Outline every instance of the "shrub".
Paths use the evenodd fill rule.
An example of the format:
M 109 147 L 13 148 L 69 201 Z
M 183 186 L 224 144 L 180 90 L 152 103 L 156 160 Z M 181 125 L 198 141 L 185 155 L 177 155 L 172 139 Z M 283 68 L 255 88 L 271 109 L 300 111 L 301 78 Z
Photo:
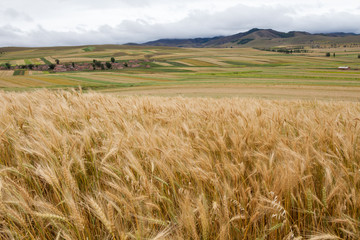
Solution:
M 111 62 L 114 63 L 115 62 L 115 58 L 113 57 L 111 57 Z
M 326 57 L 330 57 L 331 53 L 330 55 L 330 52 L 327 52 L 326 55 Z
M 101 67 L 102 63 L 100 61 L 96 61 L 95 64 L 96 67 Z
M 109 70 L 110 69 L 112 68 L 112 64 L 110 62 L 106 62 L 106 66 Z
M 50 64 L 48 65 L 51 70 L 55 70 L 53 69 L 57 66 L 54 64 Z

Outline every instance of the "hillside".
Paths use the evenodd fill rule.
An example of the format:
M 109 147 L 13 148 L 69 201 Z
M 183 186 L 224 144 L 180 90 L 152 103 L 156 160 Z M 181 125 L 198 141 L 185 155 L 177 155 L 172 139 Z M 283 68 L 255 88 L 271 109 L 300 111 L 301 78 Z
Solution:
M 306 32 L 297 31 L 281 32 L 270 29 L 259 29 L 255 28 L 246 32 L 238 33 L 234 35 L 210 38 L 179 39 L 162 39 L 145 43 L 141 45 L 156 46 L 183 47 L 271 47 L 287 45 L 303 45 L 344 44 L 351 44 L 360 42 L 360 35 L 352 33 L 332 33 L 324 34 L 326 33 L 313 34 Z

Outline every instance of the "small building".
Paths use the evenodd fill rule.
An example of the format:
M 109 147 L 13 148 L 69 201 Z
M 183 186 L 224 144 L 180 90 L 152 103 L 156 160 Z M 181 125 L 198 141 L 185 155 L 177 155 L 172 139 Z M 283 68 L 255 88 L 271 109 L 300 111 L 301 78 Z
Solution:
M 341 66 L 337 68 L 340 70 L 350 70 L 351 68 L 347 66 Z
M 67 70 L 65 65 L 56 65 L 56 67 L 54 69 L 55 72 L 66 72 Z

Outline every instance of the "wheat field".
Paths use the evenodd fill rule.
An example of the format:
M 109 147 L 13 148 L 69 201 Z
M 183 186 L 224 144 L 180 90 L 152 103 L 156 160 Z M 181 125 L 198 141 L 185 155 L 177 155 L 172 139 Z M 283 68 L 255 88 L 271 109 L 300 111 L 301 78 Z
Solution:
M 65 91 L 38 90 L 31 92 L 0 92 L 0 239 L 227 239 L 360 239 L 360 102 L 266 100 L 237 98 L 212 99 L 208 98 L 120 97 L 98 93 L 83 93 L 79 90 Z

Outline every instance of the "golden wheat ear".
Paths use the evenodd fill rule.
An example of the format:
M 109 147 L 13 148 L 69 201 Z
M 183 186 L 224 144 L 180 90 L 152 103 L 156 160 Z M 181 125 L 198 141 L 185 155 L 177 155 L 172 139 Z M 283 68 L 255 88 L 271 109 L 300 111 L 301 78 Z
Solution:
M 38 90 L 31 92 L 0 92 L 0 239 L 233 239 L 360 239 L 359 207 L 360 165 L 360 126 L 358 119 L 360 115 L 360 102 L 300 101 L 235 98 L 213 99 L 209 98 L 117 97 L 117 95 L 86 92 L 77 89 L 66 91 Z

